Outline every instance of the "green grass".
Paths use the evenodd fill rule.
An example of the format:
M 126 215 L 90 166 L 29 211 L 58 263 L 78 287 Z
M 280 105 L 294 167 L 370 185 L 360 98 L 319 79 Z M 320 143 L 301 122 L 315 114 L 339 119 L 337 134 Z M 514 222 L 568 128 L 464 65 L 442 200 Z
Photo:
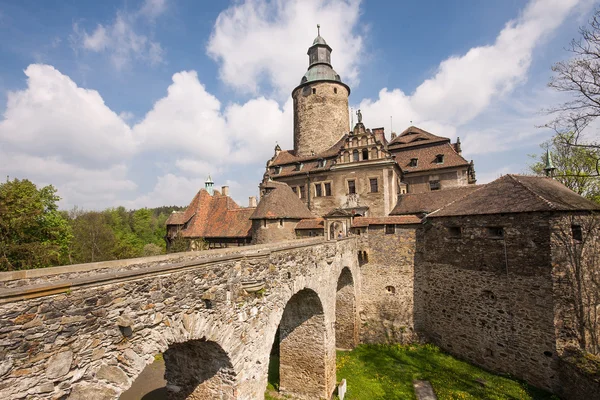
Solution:
M 413 380 L 427 380 L 431 383 L 439 399 L 504 399 L 559 400 L 555 396 L 517 380 L 487 372 L 466 362 L 457 359 L 445 353 L 433 345 L 361 345 L 349 352 L 337 351 L 337 380 L 347 379 L 346 400 L 405 399 L 414 399 Z M 279 381 L 279 358 L 273 354 L 270 361 L 268 383 L 265 400 L 278 400 L 282 398 L 277 392 Z
M 487 372 L 466 362 L 457 359 L 443 352 L 433 345 L 361 345 L 351 352 L 337 352 L 337 380 L 347 379 L 347 391 L 345 399 L 350 400 L 391 399 L 415 399 L 412 380 L 418 379 L 430 381 L 439 399 L 529 399 L 542 400 L 558 399 L 548 393 L 519 381 Z

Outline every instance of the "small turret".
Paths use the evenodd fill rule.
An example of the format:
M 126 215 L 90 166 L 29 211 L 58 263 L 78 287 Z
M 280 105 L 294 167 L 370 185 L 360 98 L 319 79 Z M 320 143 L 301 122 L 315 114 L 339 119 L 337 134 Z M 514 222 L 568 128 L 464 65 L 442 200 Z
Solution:
M 556 169 L 553 164 L 550 151 L 547 148 L 546 157 L 546 162 L 544 170 L 546 174 L 546 176 L 552 177 L 554 176 L 554 172 Z
M 460 155 L 462 154 L 461 143 L 460 139 L 458 136 L 456 142 L 454 146 L 455 147 L 455 151 Z
M 208 193 L 212 196 L 214 193 L 214 189 L 213 191 L 214 185 L 214 183 L 211 178 L 210 173 L 206 181 L 205 182 L 205 188 Z

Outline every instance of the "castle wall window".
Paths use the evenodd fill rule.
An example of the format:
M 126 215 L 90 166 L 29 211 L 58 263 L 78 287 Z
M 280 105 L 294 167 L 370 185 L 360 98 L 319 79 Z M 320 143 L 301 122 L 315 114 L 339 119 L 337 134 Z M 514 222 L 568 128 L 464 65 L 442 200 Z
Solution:
M 334 94 L 337 94 L 337 88 L 334 88 Z
M 377 193 L 378 191 L 378 179 L 376 178 L 370 178 L 369 180 L 370 188 L 370 192 L 373 193 Z
M 449 237 L 454 238 L 460 238 L 462 234 L 462 230 L 461 227 L 453 226 L 452 227 L 448 227 L 448 233 Z
M 444 162 L 444 155 L 442 154 L 438 154 L 437 156 L 436 154 L 435 163 L 438 164 L 443 164 Z
M 331 183 L 324 183 L 324 188 L 325 196 L 330 196 L 332 195 L 331 188 Z
M 301 186 L 299 186 L 299 190 L 300 198 L 303 199 L 306 197 L 305 188 L 305 186 L 303 185 Z
M 348 180 L 348 194 L 355 194 L 356 192 L 356 184 L 355 180 Z
M 580 242 L 583 240 L 583 236 L 582 229 L 581 225 L 571 225 L 571 228 L 573 240 Z
M 284 223 L 283 219 L 279 219 L 279 226 L 282 227 L 284 226 Z
M 487 234 L 489 238 L 494 239 L 503 239 L 504 237 L 504 231 L 503 227 L 488 227 L 487 230 Z
M 390 225 L 385 225 L 385 234 L 395 234 L 395 225 L 393 224 L 388 224 Z
M 368 149 L 363 149 L 362 152 L 362 159 L 364 160 L 368 160 L 369 158 Z
M 312 91 L 313 94 L 316 94 L 316 88 L 313 88 Z
M 353 161 L 355 162 L 359 161 L 359 154 L 358 150 L 354 150 L 353 153 Z
M 322 187 L 321 183 L 316 183 L 315 186 L 315 196 L 317 197 L 321 197 L 322 195 Z
M 441 189 L 441 185 L 439 180 L 435 180 L 433 181 L 429 181 L 430 190 L 432 191 L 436 190 L 440 190 Z
M 409 165 L 411 167 L 417 167 L 418 165 L 418 158 L 411 158 Z
M 263 219 L 263 228 L 267 228 L 267 219 Z

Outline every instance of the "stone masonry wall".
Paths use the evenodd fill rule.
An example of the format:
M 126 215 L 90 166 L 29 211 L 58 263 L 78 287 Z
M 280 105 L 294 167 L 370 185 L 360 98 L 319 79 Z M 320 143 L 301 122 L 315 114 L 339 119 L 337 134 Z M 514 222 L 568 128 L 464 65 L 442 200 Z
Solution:
M 360 317 L 361 327 L 361 342 L 368 343 L 405 343 L 415 339 L 413 317 L 413 286 L 415 239 L 415 227 L 404 227 L 397 225 L 395 234 L 386 234 L 383 226 L 375 226 L 371 225 L 365 233 L 360 236 L 359 250 L 367 253 L 367 262 L 361 262 L 361 272 L 363 293 Z
M 140 259 L 135 270 L 122 270 L 111 263 L 112 271 L 76 277 L 84 267 L 58 267 L 60 274 L 53 274 L 52 268 L 34 275 L 32 283 L 23 278 L 19 286 L 0 289 L 0 396 L 9 399 L 58 399 L 68 395 L 70 399 L 113 399 L 129 387 L 135 378 L 157 353 L 166 353 L 167 377 L 178 376 L 168 383 L 182 390 L 193 387 L 209 371 L 190 368 L 169 361 L 169 355 L 177 352 L 179 344 L 208 343 L 212 351 L 200 351 L 204 355 L 219 355 L 203 361 L 202 368 L 213 368 L 214 373 L 199 390 L 209 393 L 217 387 L 224 388 L 236 399 L 260 399 L 266 387 L 270 350 L 286 304 L 293 295 L 304 289 L 310 289 L 317 294 L 323 307 L 324 359 L 327 365 L 335 363 L 335 297 L 338 278 L 344 266 L 351 270 L 360 294 L 360 278 L 357 265 L 355 240 L 349 238 L 333 242 L 312 239 L 268 246 L 250 246 L 238 249 L 240 253 L 194 260 L 189 262 L 143 267 Z M 335 383 L 335 368 L 323 378 L 326 383 L 321 397 L 329 397 Z M 49 276 L 62 274 L 71 277 L 46 284 L 40 282 L 44 272 Z M 253 291 L 257 283 L 265 285 L 260 292 Z M 184 370 L 193 375 L 187 376 L 173 372 Z M 306 373 L 297 368 L 293 373 Z
M 295 220 L 285 219 L 287 220 L 269 219 L 266 220 L 266 227 L 264 223 L 265 220 L 252 220 L 252 240 L 253 244 L 266 244 L 296 239 L 296 234 L 295 227 L 300 220 Z
M 328 149 L 336 143 L 342 136 L 350 131 L 349 123 L 348 90 L 344 85 L 332 82 L 314 82 L 294 90 L 292 96 L 294 103 L 294 149 L 297 156 L 308 156 L 313 153 L 318 154 Z
M 491 370 L 514 375 L 540 387 L 554 389 L 558 381 L 552 297 L 553 293 L 550 259 L 549 224 L 547 214 L 509 214 L 504 216 L 486 216 L 430 218 L 418 238 L 415 272 L 415 318 L 417 331 L 442 348 L 462 358 Z M 489 227 L 503 227 L 504 239 L 499 239 L 490 234 Z M 450 227 L 459 227 L 463 230 L 459 236 Z

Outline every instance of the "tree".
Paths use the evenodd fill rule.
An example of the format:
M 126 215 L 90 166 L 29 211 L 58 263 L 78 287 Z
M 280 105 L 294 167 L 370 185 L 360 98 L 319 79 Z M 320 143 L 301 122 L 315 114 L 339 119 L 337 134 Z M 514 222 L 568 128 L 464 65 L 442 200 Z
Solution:
M 594 149 L 581 147 L 568 146 L 558 134 L 550 140 L 540 145 L 544 151 L 541 155 L 530 155 L 536 162 L 530 166 L 530 170 L 538 175 L 545 175 L 547 152 L 549 152 L 554 168 L 553 177 L 570 189 L 577 193 L 594 201 L 600 202 L 600 180 L 596 177 L 597 159 L 598 151 Z
M 113 252 L 115 245 L 115 236 L 108 222 L 106 214 L 102 212 L 89 211 L 82 214 L 73 220 L 72 223 L 74 237 L 72 249 L 74 261 L 79 263 L 94 262 L 115 259 Z
M 71 238 L 71 231 L 67 220 L 58 210 L 57 202 L 61 199 L 56 194 L 56 190 L 53 186 L 49 185 L 39 189 L 31 181 L 14 179 L 0 185 L 0 270 L 4 271 L 45 267 L 58 265 L 68 262 L 69 245 Z
M 580 38 L 572 40 L 567 50 L 574 55 L 569 60 L 557 62 L 552 68 L 554 74 L 549 83 L 549 87 L 561 92 L 569 94 L 571 99 L 560 105 L 547 111 L 555 115 L 555 119 L 545 125 L 556 132 L 556 138 L 568 146 L 596 150 L 592 155 L 595 159 L 595 170 L 593 176 L 600 176 L 600 142 L 588 139 L 586 129 L 600 114 L 600 9 L 596 9 L 587 26 L 580 27 Z

